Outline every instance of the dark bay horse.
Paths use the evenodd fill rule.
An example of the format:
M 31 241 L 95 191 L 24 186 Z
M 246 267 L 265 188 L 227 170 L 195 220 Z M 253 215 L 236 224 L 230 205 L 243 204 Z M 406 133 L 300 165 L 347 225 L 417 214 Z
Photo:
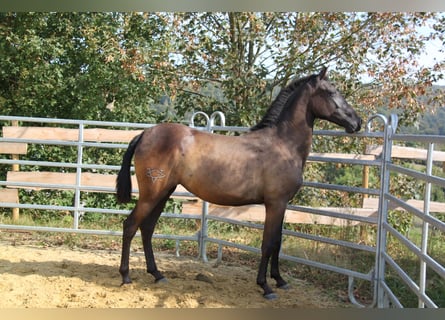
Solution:
M 277 297 L 266 281 L 266 276 L 269 260 L 271 260 L 271 276 L 276 282 L 278 288 L 286 288 L 288 283 L 280 276 L 278 261 L 281 244 L 283 219 L 287 203 L 301 187 L 303 169 L 311 147 L 313 126 L 316 118 L 325 119 L 345 128 L 346 132 L 353 133 L 361 129 L 361 119 L 343 97 L 327 79 L 327 69 L 323 68 L 320 73 L 296 80 L 283 89 L 272 103 L 262 120 L 247 133 L 239 136 L 227 136 L 204 132 L 179 124 L 160 124 L 146 130 L 131 141 L 123 159 L 122 166 L 117 178 L 117 197 L 119 202 L 125 203 L 131 200 L 131 189 L 130 168 L 133 155 L 136 176 L 139 188 L 139 199 L 135 207 L 123 224 L 123 238 L 121 264 L 119 270 L 124 284 L 130 283 L 129 266 L 130 244 L 138 228 L 140 228 L 146 260 L 147 272 L 152 274 L 157 282 L 165 279 L 158 270 L 154 258 L 151 241 L 156 223 L 166 203 L 178 184 L 182 185 L 193 194 L 204 200 L 215 204 L 233 206 L 252 204 L 265 204 L 266 213 L 257 283 L 264 291 L 264 297 L 269 299 Z

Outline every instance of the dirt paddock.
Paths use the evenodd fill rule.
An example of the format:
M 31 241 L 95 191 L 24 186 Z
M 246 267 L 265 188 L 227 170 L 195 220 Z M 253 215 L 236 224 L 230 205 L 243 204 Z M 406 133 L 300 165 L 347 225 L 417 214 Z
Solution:
M 130 263 L 133 284 L 120 287 L 121 279 L 118 271 L 120 252 L 116 250 L 97 250 L 71 249 L 66 246 L 40 246 L 35 244 L 17 243 L 0 239 L 0 308 L 100 308 L 118 307 L 131 308 L 195 308 L 199 307 L 208 308 L 319 308 L 348 307 L 337 297 L 331 297 L 302 280 L 288 279 L 291 286 L 290 290 L 277 290 L 279 298 L 273 301 L 267 301 L 262 297 L 260 288 L 255 284 L 256 270 L 246 266 L 223 262 L 217 265 L 213 262 L 204 263 L 194 257 L 179 257 L 163 253 L 156 253 L 158 267 L 168 279 L 167 283 L 155 284 L 151 275 L 146 273 L 143 253 L 132 253 Z

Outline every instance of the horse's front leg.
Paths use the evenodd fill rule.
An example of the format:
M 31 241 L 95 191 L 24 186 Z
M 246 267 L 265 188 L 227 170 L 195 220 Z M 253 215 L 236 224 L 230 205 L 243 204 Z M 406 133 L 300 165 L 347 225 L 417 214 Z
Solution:
M 262 246 L 261 248 L 262 254 L 257 279 L 257 284 L 262 288 L 264 292 L 263 296 L 267 299 L 275 299 L 277 296 L 266 282 L 268 262 L 272 256 L 271 275 L 277 282 L 277 286 L 281 287 L 286 285 L 286 282 L 280 276 L 278 268 L 278 256 L 281 243 L 283 216 L 284 218 L 284 210 L 285 206 L 281 205 L 275 208 L 266 204 L 266 217 L 264 227 Z
M 273 250 L 274 250 L 271 257 L 271 278 L 275 279 L 277 288 L 282 289 L 287 289 L 290 287 L 289 286 L 285 280 L 281 277 L 279 269 L 279 255 L 281 246 L 282 234 L 282 224 L 281 224 L 279 237 L 277 240 L 276 245 Z
M 266 299 L 271 300 L 277 298 L 276 294 L 273 291 L 267 283 L 266 277 L 267 273 L 267 268 L 268 264 L 272 251 L 269 245 L 265 240 L 263 236 L 263 240 L 261 250 L 262 254 L 257 277 L 257 284 L 262 288 L 264 292 L 263 295 Z

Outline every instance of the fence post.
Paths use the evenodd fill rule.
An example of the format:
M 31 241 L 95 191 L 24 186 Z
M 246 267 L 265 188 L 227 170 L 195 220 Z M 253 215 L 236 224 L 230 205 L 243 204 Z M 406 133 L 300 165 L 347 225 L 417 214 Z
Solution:
M 362 182 L 362 187 L 366 189 L 370 188 L 369 187 L 369 174 L 370 170 L 368 165 L 364 165 L 363 168 L 362 175 L 363 173 Z M 359 229 L 360 239 L 362 241 L 366 243 L 368 242 L 368 230 L 366 225 L 360 225 Z M 366 198 L 368 198 L 368 194 L 364 193 L 362 195 L 362 207 L 364 207 L 364 203 Z M 367 143 L 365 143 L 364 150 L 365 155 L 367 151 Z
M 80 209 L 81 205 L 80 192 L 82 173 L 82 168 L 81 168 L 83 160 L 83 153 L 84 131 L 84 124 L 83 122 L 79 124 L 78 142 L 77 147 L 77 155 L 76 178 L 76 182 L 74 202 L 74 206 L 73 221 L 74 219 L 73 228 L 78 230 L 79 224 Z
M 12 220 L 14 221 L 18 221 L 20 215 L 19 210 L 19 208 L 12 208 Z M 12 171 L 17 172 L 15 171 L 20 171 L 20 169 L 19 164 L 14 163 L 13 165 L 12 163 Z M 11 154 L 12 160 L 19 160 L 19 155 L 17 154 Z M 19 124 L 18 120 L 12 120 L 11 122 L 12 126 L 18 126 Z
M 199 256 L 204 262 L 208 261 L 206 253 L 206 238 L 208 237 L 207 214 L 208 216 L 208 203 L 205 201 L 203 201 L 202 208 L 201 222 L 201 226 L 198 234 Z M 199 115 L 203 116 L 206 122 L 205 130 L 210 131 L 210 119 L 208 115 L 201 111 L 199 111 L 192 114 L 189 126 L 195 129 L 195 117 Z
M 375 286 L 374 297 L 377 303 L 377 307 L 381 308 L 386 306 L 386 302 L 383 284 L 385 280 L 385 262 L 384 255 L 386 251 L 387 241 L 387 236 L 385 228 L 385 224 L 387 223 L 388 207 L 388 201 L 385 196 L 389 193 L 390 175 L 390 171 L 388 166 L 391 162 L 392 140 L 392 135 L 396 132 L 398 119 L 396 114 L 391 114 L 389 120 L 383 115 L 376 115 L 369 120 L 368 125 L 369 127 L 371 119 L 380 118 L 384 123 L 384 130 L 382 154 L 382 162 L 380 176 L 380 191 L 379 196 L 378 219 L 376 253 L 375 278 Z
M 209 203 L 203 200 L 202 209 L 201 224 L 201 228 L 199 232 L 199 254 L 201 258 L 204 262 L 208 262 L 206 248 L 206 240 L 208 237 L 208 217 Z M 199 111 L 192 114 L 190 122 L 190 127 L 195 127 L 194 122 L 196 116 L 201 115 L 205 117 L 206 123 L 205 130 L 213 134 L 213 128 L 215 125 L 215 119 L 218 117 L 220 121 L 220 126 L 225 127 L 225 118 L 224 114 L 220 111 L 216 111 L 212 113 L 210 117 L 205 113 L 201 111 Z
M 199 247 L 200 256 L 203 261 L 204 262 L 208 262 L 207 254 L 206 249 L 207 247 L 206 240 L 208 236 L 208 218 L 207 220 L 208 213 L 209 203 L 205 201 L 203 201 L 202 207 L 201 228 L 201 229 L 199 233 L 199 243 L 200 249 Z
M 421 259 L 420 260 L 419 290 L 421 294 L 425 294 L 426 288 L 426 276 L 427 266 L 425 260 Z M 422 254 L 427 255 L 428 240 L 429 224 L 427 221 L 423 220 L 422 228 L 422 232 L 421 249 Z M 430 214 L 430 207 L 431 189 L 432 187 L 431 182 L 426 182 L 424 194 L 424 215 L 427 216 Z M 429 143 L 428 148 L 426 168 L 426 174 L 430 177 L 432 173 L 433 161 L 434 143 Z M 423 300 L 419 299 L 419 308 L 424 308 L 425 304 Z

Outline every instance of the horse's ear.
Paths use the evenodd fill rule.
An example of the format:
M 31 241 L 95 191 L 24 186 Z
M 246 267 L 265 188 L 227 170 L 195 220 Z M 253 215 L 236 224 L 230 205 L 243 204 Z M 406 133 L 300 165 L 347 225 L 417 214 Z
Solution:
M 327 73 L 327 67 L 325 66 L 324 65 L 320 72 L 318 76 L 320 80 L 322 80 L 326 77 Z

